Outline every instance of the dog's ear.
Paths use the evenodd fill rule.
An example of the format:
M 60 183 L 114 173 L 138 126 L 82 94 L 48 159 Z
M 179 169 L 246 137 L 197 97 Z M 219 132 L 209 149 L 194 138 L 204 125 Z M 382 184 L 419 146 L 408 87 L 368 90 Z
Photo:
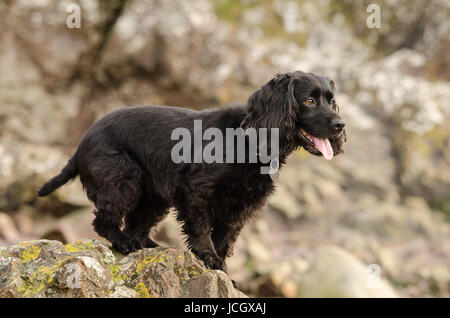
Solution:
M 344 143 L 347 141 L 346 132 L 344 128 L 342 131 L 338 136 L 332 137 L 330 139 L 334 154 L 336 155 L 344 152 L 343 148 Z M 338 104 L 335 102 L 332 106 L 333 110 L 338 113 L 340 112 L 340 108 Z M 336 89 L 334 81 L 327 78 L 329 81 L 334 93 Z
M 332 87 L 334 93 L 335 89 L 335 82 L 334 81 L 327 78 L 329 80 L 330 84 L 331 88 Z
M 326 78 L 329 82 L 329 83 L 332 88 L 332 92 L 334 93 L 336 89 L 335 84 L 336 83 L 332 80 L 328 78 Z M 334 105 L 332 107 L 334 111 L 338 113 L 340 112 L 339 109 L 339 105 L 338 107 L 337 103 L 334 103 Z
M 296 115 L 300 112 L 299 111 L 300 106 L 298 101 L 295 96 L 295 81 L 298 80 L 294 77 L 291 77 L 288 84 L 287 100 L 288 108 L 287 110 L 294 121 L 296 119 Z
M 270 129 L 275 128 L 279 128 L 280 148 L 295 148 L 295 138 L 296 116 L 298 112 L 299 106 L 298 102 L 295 97 L 294 91 L 295 85 L 295 78 L 290 74 L 277 75 L 257 91 L 251 95 L 247 102 L 246 109 L 246 115 L 241 125 L 244 130 L 251 127 L 256 129 L 267 128 L 270 135 Z

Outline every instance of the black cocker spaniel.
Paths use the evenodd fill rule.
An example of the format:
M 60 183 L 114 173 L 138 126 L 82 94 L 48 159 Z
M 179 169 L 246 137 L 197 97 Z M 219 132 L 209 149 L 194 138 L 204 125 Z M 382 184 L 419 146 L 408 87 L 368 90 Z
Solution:
M 214 128 L 225 136 L 227 129 L 278 129 L 277 168 L 281 167 L 290 153 L 300 146 L 315 155 L 323 155 L 327 160 L 342 152 L 343 144 L 346 140 L 343 120 L 339 115 L 334 96 L 335 87 L 333 81 L 314 74 L 297 71 L 292 73 L 279 74 L 250 96 L 246 104 L 214 110 L 196 111 L 178 107 L 148 106 L 128 107 L 108 114 L 91 127 L 84 136 L 75 153 L 63 170 L 39 190 L 40 197 L 47 195 L 71 179 L 79 175 L 88 197 L 96 206 L 93 225 L 98 234 L 109 240 L 117 251 L 126 254 L 142 248 L 150 248 L 158 246 L 149 236 L 150 228 L 164 218 L 172 206 L 177 210 L 177 218 L 182 224 L 188 246 L 210 268 L 226 271 L 225 258 L 231 254 L 233 245 L 246 221 L 260 208 L 274 188 L 274 182 L 270 174 L 261 173 L 261 167 L 273 164 L 260 161 L 250 162 L 246 153 L 244 162 L 228 162 L 224 160 L 212 162 L 176 161 L 173 157 L 173 149 L 177 142 L 173 137 L 174 129 L 181 128 L 195 135 L 194 121 L 201 121 L 203 131 L 209 128 Z M 246 135 L 244 144 L 250 148 L 253 142 Z M 202 146 L 208 145 L 208 140 L 202 139 Z M 223 148 L 226 152 L 230 150 L 222 144 Z M 239 149 L 231 148 L 235 150 L 234 159 Z M 257 152 L 261 150 L 258 143 Z

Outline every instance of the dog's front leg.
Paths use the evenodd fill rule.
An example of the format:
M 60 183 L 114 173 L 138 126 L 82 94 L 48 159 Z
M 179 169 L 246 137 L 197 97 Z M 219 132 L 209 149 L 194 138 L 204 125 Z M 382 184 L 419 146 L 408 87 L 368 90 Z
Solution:
M 198 256 L 204 263 L 208 267 L 212 269 L 216 269 L 221 270 L 225 272 L 227 271 L 225 263 L 222 259 L 218 257 L 211 239 L 211 231 L 210 231 L 197 235 L 188 235 L 188 243 L 191 247 L 192 252 Z
M 226 267 L 224 261 L 218 256 L 211 238 L 211 232 L 212 228 L 208 220 L 209 219 L 205 213 L 201 213 L 197 208 L 196 211 L 188 214 L 180 213 L 180 215 L 188 215 L 189 217 L 182 219 L 183 225 L 183 231 L 187 236 L 187 242 L 188 246 L 195 255 L 203 261 L 206 266 L 212 269 L 217 269 L 226 272 Z
M 215 226 L 212 235 L 212 240 L 217 253 L 220 258 L 225 261 L 226 257 L 231 256 L 233 247 L 236 240 L 243 226 L 230 226 L 226 224 L 220 224 Z

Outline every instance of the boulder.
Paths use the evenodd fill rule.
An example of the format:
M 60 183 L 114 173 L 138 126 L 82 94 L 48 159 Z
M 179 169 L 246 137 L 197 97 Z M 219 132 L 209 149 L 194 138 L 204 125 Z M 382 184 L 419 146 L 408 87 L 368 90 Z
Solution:
M 106 245 L 99 241 L 91 239 L 77 241 L 73 243 L 64 245 L 60 241 L 48 240 L 40 240 L 25 242 L 13 246 L 0 248 L 0 297 L 127 297 L 131 298 L 148 297 L 247 297 L 243 293 L 235 289 L 231 281 L 224 272 L 209 269 L 190 252 L 172 248 L 143 249 L 124 257 L 119 254 L 114 254 Z
M 365 298 L 390 297 L 388 298 L 398 297 L 396 293 L 390 285 L 382 279 L 382 270 L 379 265 L 375 264 L 365 265 L 350 253 L 336 246 L 325 246 L 320 248 L 308 270 L 303 273 L 298 283 L 297 297 L 361 297 Z
M 0 240 L 3 240 L 7 242 L 10 241 L 14 241 L 18 236 L 19 238 L 19 233 L 10 215 L 0 211 Z

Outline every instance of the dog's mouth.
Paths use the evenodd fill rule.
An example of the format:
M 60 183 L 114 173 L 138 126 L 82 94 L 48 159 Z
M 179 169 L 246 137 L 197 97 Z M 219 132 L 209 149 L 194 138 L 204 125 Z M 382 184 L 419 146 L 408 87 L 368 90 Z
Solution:
M 326 160 L 330 160 L 333 158 L 334 152 L 333 154 L 333 149 L 330 142 L 328 138 L 319 137 L 315 137 L 303 129 L 300 129 L 300 131 L 301 135 L 306 142 L 306 149 L 313 154 L 319 155 L 321 154 Z

